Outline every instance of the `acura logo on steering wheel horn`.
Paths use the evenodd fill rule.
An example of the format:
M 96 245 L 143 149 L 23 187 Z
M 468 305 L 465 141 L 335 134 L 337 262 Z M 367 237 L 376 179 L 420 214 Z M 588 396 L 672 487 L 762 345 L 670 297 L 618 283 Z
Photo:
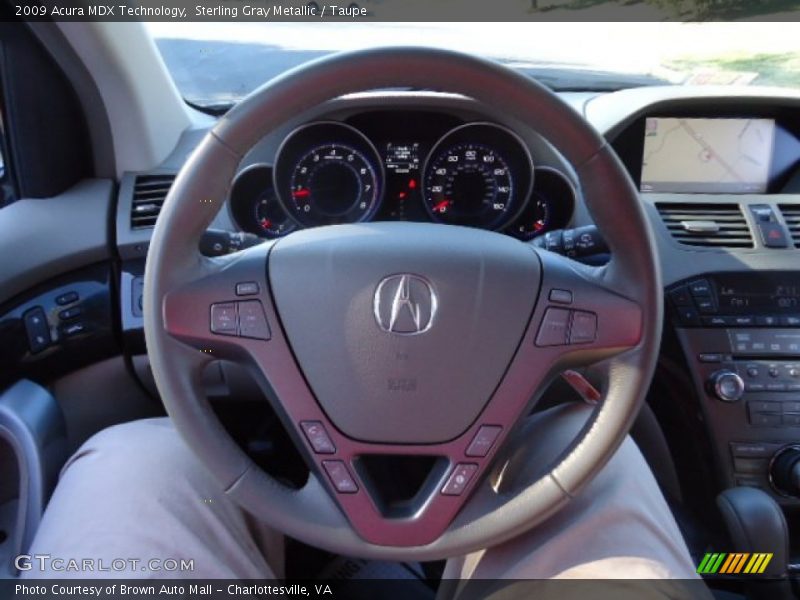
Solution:
M 414 335 L 422 333 L 431 328 L 438 306 L 438 300 L 431 284 L 423 277 L 412 274 L 398 274 L 384 278 L 377 287 L 374 297 L 374 312 L 377 323 L 383 331 L 404 335 Z

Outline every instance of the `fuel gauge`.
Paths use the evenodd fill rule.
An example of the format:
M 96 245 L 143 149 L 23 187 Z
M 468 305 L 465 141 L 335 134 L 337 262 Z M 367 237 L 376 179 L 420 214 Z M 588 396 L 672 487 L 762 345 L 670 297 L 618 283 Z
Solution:
M 255 204 L 255 219 L 261 231 L 269 237 L 279 237 L 287 234 L 294 230 L 297 226 L 288 217 L 279 202 L 273 188 L 271 186 L 260 195 Z
M 572 216 L 576 198 L 576 191 L 571 181 L 561 172 L 550 167 L 535 167 L 533 189 L 526 206 L 505 232 L 524 241 L 531 240 L 549 231 L 566 227 Z
M 236 177 L 231 188 L 230 199 L 230 207 L 234 220 L 242 230 L 262 237 L 273 238 L 283 236 L 295 230 L 296 226 L 283 209 L 274 191 L 272 180 L 272 170 L 270 166 L 265 164 L 255 164 L 244 169 Z

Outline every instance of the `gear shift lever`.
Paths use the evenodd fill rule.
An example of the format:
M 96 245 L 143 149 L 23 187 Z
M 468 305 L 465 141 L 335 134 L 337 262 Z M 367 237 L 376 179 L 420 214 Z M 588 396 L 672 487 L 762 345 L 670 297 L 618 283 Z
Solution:
M 733 546 L 732 550 L 738 552 L 772 552 L 773 556 L 763 575 L 772 581 L 757 580 L 753 582 L 750 597 L 779 600 L 787 600 L 794 599 L 787 573 L 787 567 L 789 555 L 789 531 L 781 508 L 773 498 L 762 490 L 750 487 L 736 487 L 723 491 L 717 498 L 717 504 L 723 517 Z

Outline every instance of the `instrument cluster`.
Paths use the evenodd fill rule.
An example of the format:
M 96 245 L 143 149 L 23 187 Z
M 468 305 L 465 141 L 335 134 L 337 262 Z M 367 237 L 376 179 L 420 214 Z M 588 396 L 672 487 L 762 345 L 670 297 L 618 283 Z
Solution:
M 463 122 L 451 116 L 431 113 L 413 114 L 399 113 L 361 114 L 347 121 L 318 121 L 301 126 L 290 133 L 279 147 L 273 165 L 254 164 L 241 171 L 233 182 L 230 197 L 232 216 L 243 230 L 268 238 L 281 237 L 297 229 L 324 225 L 384 220 L 428 221 L 500 231 L 527 241 L 548 231 L 565 227 L 572 216 L 577 194 L 569 178 L 552 167 L 535 165 L 529 149 L 517 134 L 502 126 L 484 121 Z

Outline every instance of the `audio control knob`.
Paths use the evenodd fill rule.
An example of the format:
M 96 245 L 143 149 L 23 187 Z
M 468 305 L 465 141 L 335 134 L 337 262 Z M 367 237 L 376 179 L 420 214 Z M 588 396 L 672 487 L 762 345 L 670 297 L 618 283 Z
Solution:
M 719 399 L 726 402 L 736 402 L 742 397 L 745 387 L 743 380 L 737 373 L 729 370 L 723 370 L 713 373 L 708 382 L 709 390 Z

